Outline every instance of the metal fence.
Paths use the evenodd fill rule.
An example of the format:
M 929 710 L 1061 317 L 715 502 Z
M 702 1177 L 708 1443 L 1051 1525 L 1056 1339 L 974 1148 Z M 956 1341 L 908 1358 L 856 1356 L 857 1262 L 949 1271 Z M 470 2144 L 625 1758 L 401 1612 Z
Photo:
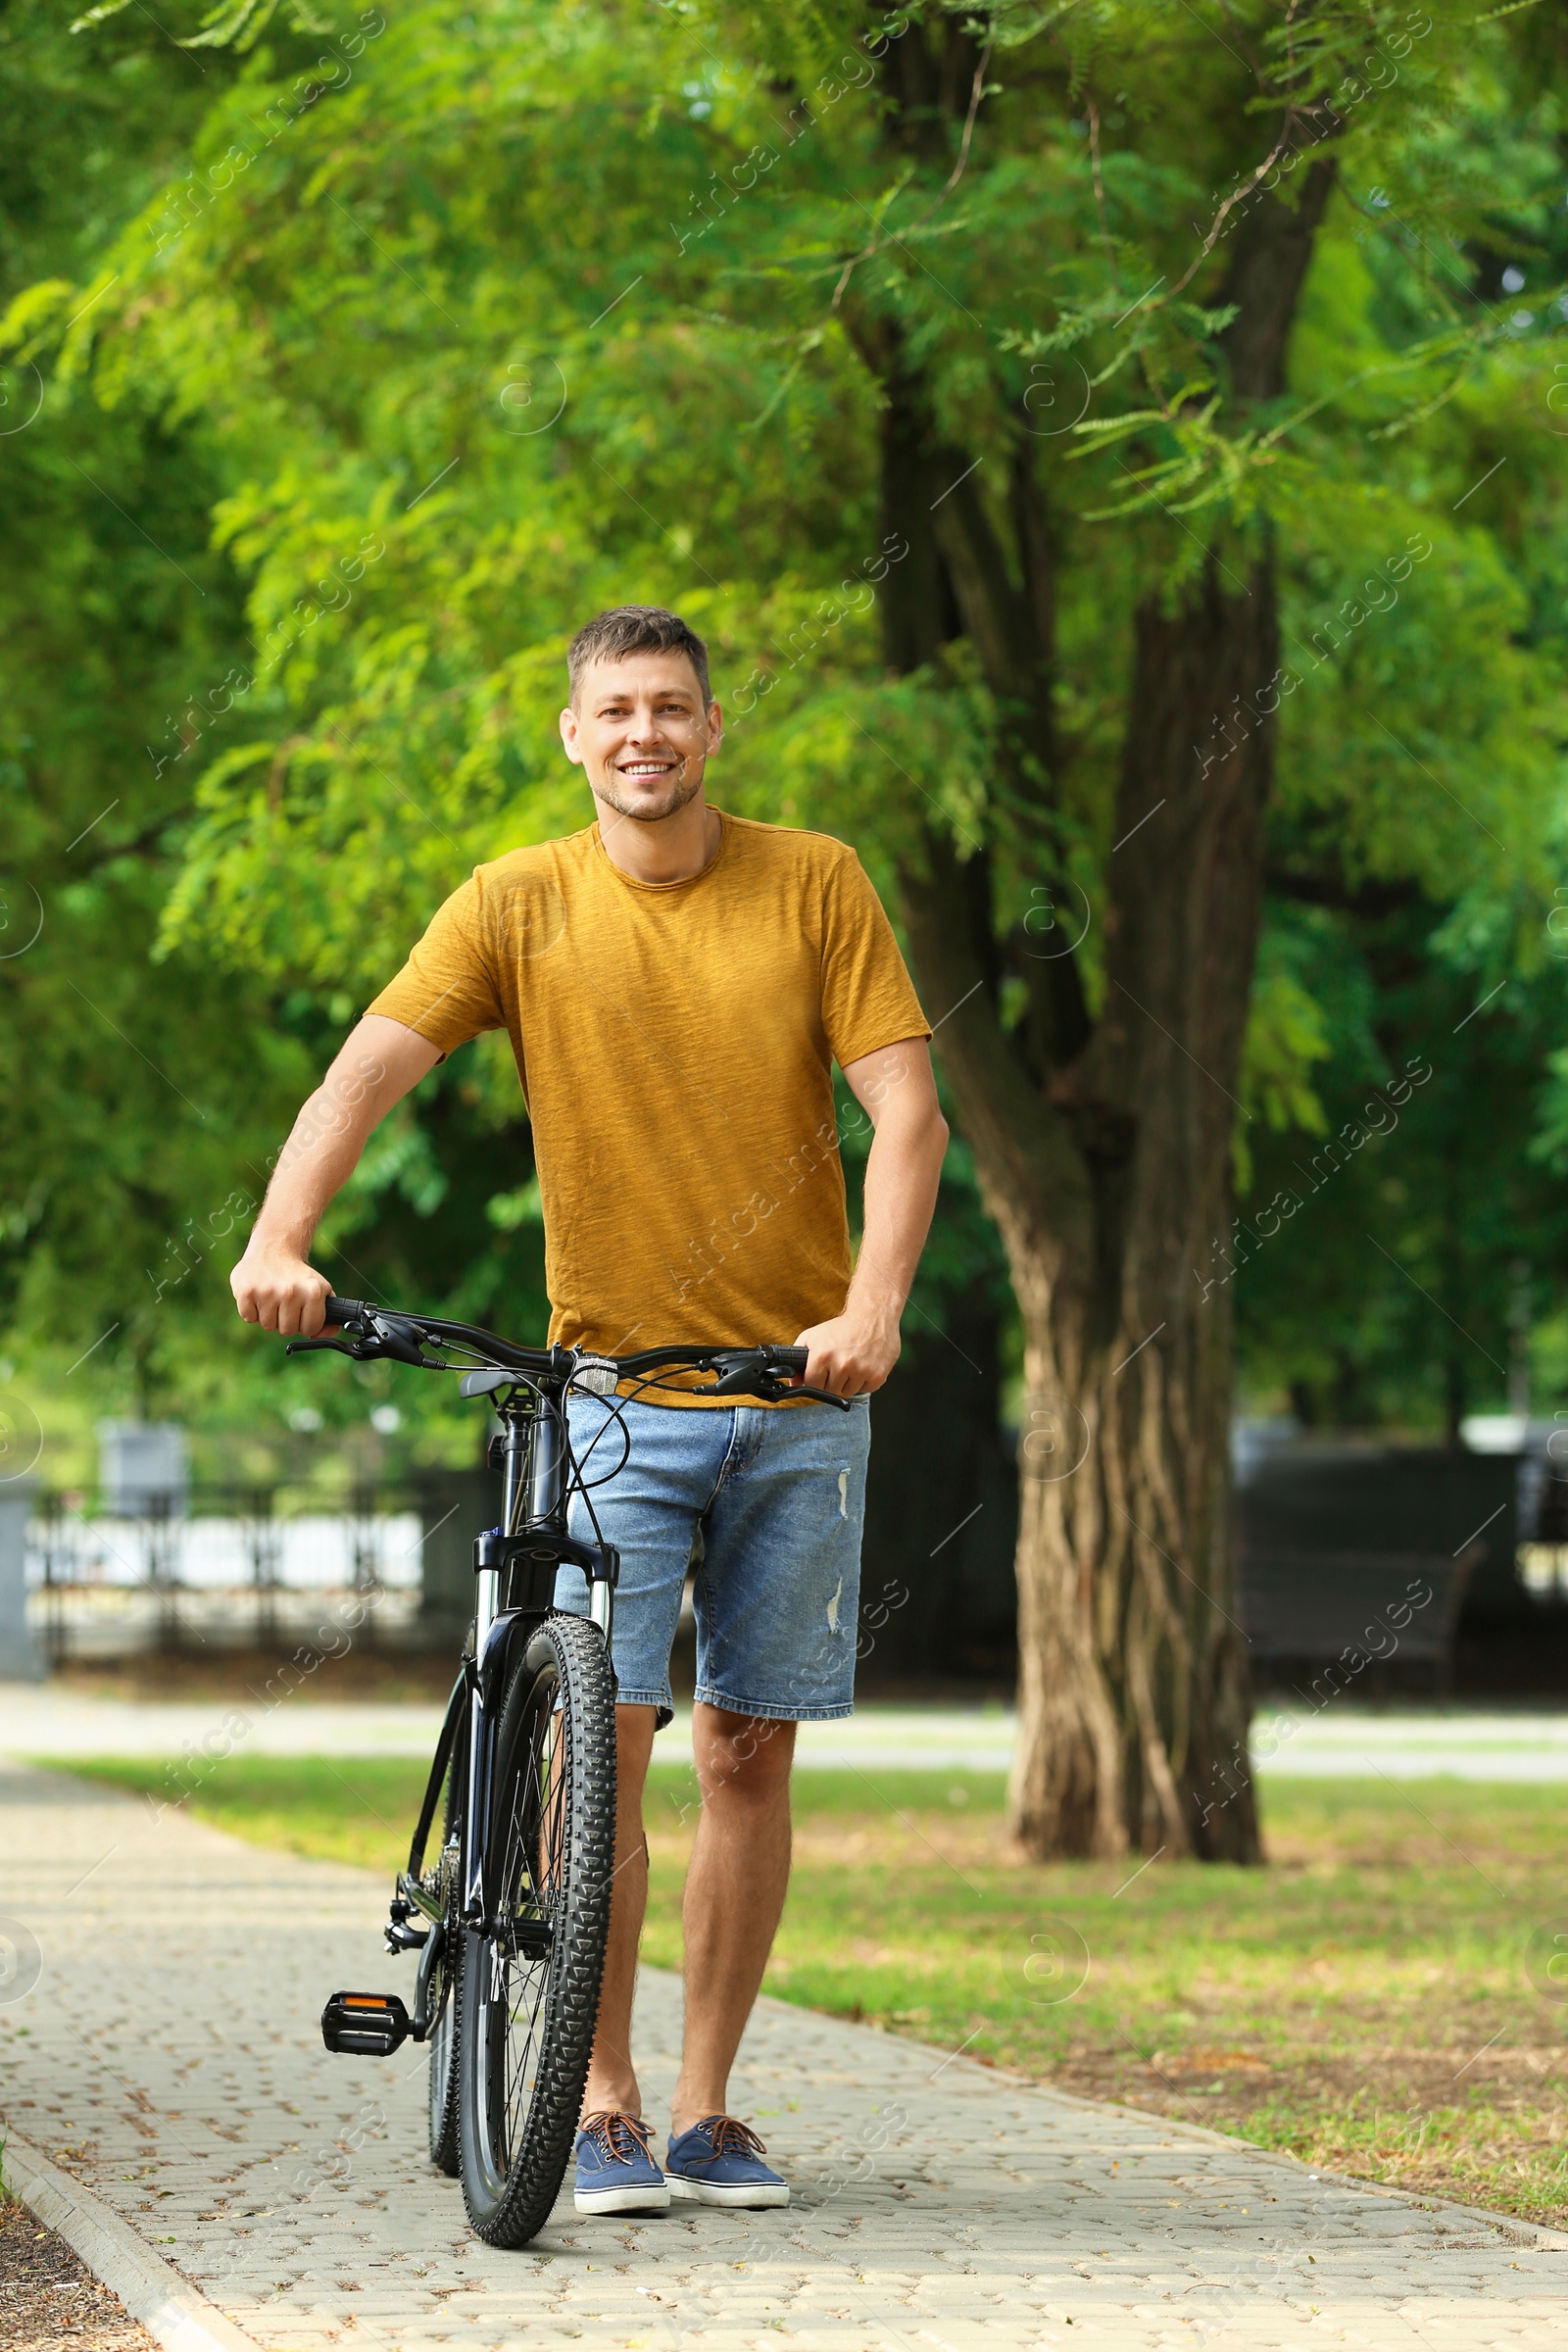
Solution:
M 430 1615 L 423 1557 L 429 1537 L 464 1513 L 461 1500 L 441 1509 L 446 1483 L 438 1474 L 416 1485 L 361 1487 L 333 1502 L 300 1490 L 261 1486 L 195 1487 L 182 1496 L 149 1496 L 136 1512 L 111 1511 L 61 1494 L 38 1496 L 26 1529 L 27 1617 L 38 1642 L 52 1660 L 150 1649 L 223 1647 L 287 1648 L 352 1595 L 366 1642 L 405 1646 L 424 1639 Z

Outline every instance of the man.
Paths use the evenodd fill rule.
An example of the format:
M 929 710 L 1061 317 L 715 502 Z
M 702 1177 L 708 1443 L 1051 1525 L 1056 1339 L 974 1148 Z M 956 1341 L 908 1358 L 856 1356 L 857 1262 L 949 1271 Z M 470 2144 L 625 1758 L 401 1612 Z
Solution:
M 851 1713 L 869 1399 L 898 1359 L 900 1316 L 928 1229 L 947 1137 L 932 1079 L 926 1024 L 883 911 L 853 852 L 831 838 L 733 817 L 705 799 L 705 767 L 722 741 L 703 642 L 673 613 L 629 606 L 599 614 L 572 642 L 562 741 L 588 780 L 598 820 L 582 832 L 482 865 L 439 911 L 403 971 L 371 1004 L 297 1123 L 232 1284 L 241 1316 L 280 1333 L 318 1333 L 331 1285 L 306 1262 L 317 1225 L 379 1119 L 452 1049 L 491 1027 L 510 1031 L 534 1132 L 554 1341 L 611 1354 L 668 1341 L 721 1346 L 786 1339 L 808 1348 L 806 1382 L 857 1399 L 853 1409 L 706 1401 L 678 1390 L 621 1405 L 632 1442 L 628 1466 L 595 1496 L 605 1533 L 623 1554 L 614 1619 L 619 1789 L 614 1889 L 602 1999 L 577 2147 L 576 2205 L 585 2212 L 662 2211 L 672 2195 L 750 2207 L 789 2201 L 758 2136 L 727 2112 L 728 2078 L 782 1911 L 790 1861 L 789 1777 L 796 1722 Z M 665 2165 L 654 2159 L 630 2050 L 632 1992 L 648 1885 L 641 1800 L 656 1729 L 671 1717 L 667 1666 L 687 1572 L 695 1556 L 699 1651 L 693 1740 L 703 1803 L 684 1896 L 686 2026 Z M 834 1060 L 875 1126 L 864 1185 L 864 1236 L 853 1276 L 831 1082 Z M 610 1409 L 589 1395 L 571 1401 L 571 1442 L 582 1455 Z M 564 1569 L 558 1602 L 585 1610 L 586 1587 Z

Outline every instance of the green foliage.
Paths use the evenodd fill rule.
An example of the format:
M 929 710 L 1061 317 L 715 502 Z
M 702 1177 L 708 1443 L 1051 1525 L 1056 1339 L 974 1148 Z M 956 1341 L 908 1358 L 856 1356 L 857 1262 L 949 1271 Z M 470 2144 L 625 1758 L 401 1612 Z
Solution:
M 200 1432 L 235 1428 L 274 1442 L 310 1391 L 236 1324 L 225 1280 L 290 1118 L 355 1011 L 352 998 L 294 987 L 158 933 L 192 825 L 197 769 L 237 731 L 234 691 L 248 647 L 242 583 L 212 527 L 226 478 L 204 421 L 128 383 L 111 405 L 85 397 L 66 366 L 51 378 L 21 363 L 0 383 L 22 426 L 4 438 L 9 562 L 0 580 L 0 981 L 7 999 L 0 1038 L 0 1297 L 10 1382 L 18 1362 L 74 1480 L 91 1482 L 91 1421 L 104 1410 L 178 1411 Z M 234 71 L 224 58 L 200 67 L 111 30 L 92 55 L 40 10 L 16 11 L 0 53 L 0 205 L 9 234 L 4 293 L 24 321 L 78 282 L 83 302 L 112 279 L 107 248 L 180 168 Z M 471 1054 L 442 1073 L 412 1151 L 396 1159 L 396 1134 L 343 1204 L 326 1240 L 404 1292 L 538 1329 L 544 1316 L 538 1245 L 504 1243 L 483 1221 L 489 1152 L 526 1173 L 532 1159 L 513 1096 L 487 1119 Z M 445 1433 L 433 1395 L 406 1408 L 445 1449 L 472 1453 L 472 1413 Z M 372 1398 L 344 1384 L 320 1397 L 329 1422 L 361 1419 Z M 397 1204 L 363 1248 L 358 1230 L 378 1207 L 377 1184 L 393 1189 Z
M 20 365 L 4 373 L 8 560 L 0 578 L 0 861 L 5 872 L 0 1056 L 0 1306 L 9 1336 L 82 1389 L 112 1387 L 154 1404 L 175 1386 L 193 1329 L 208 1325 L 219 1266 L 264 1184 L 270 1124 L 308 1066 L 295 1041 L 275 1028 L 254 980 L 186 956 L 155 968 L 148 961 L 191 797 L 177 724 L 168 718 L 183 680 L 229 656 L 242 621 L 238 583 L 206 550 L 211 503 L 220 488 L 205 436 L 135 397 L 112 414 Z M 42 7 L 10 11 L 0 59 L 0 201 L 6 230 L 5 294 L 95 281 L 108 244 L 176 165 L 227 70 L 214 69 L 209 88 L 184 61 L 117 39 L 95 63 Z
M 1433 956 L 1432 910 L 1413 895 L 1387 912 L 1276 906 L 1273 937 L 1291 942 L 1294 967 L 1319 1006 L 1330 1051 L 1315 1087 L 1324 1115 L 1315 1133 L 1251 1130 L 1254 1178 L 1237 1231 L 1202 1273 L 1225 1280 L 1232 1261 L 1247 1381 L 1254 1402 L 1288 1401 L 1310 1423 L 1396 1423 L 1426 1434 L 1455 1433 L 1463 1413 L 1507 1407 L 1522 1311 L 1544 1326 L 1535 1365 L 1537 1410 L 1568 1396 L 1568 1363 L 1548 1339 L 1566 1292 L 1561 1190 L 1531 1147 L 1539 1076 L 1561 1027 L 1562 978 L 1557 966 L 1496 979 L 1488 965 Z
M 1567 58 L 1549 11 L 1479 22 L 1458 6 L 1230 10 L 1227 37 L 1153 0 L 1044 7 L 560 6 L 557 0 L 423 1 L 394 15 L 220 12 L 180 33 L 208 80 L 129 13 L 33 50 L 24 85 L 63 74 L 102 122 L 107 154 L 143 156 L 116 207 L 61 195 L 63 126 L 38 133 L 52 174 L 3 334 L 15 365 L 45 371 L 46 415 L 21 447 L 38 509 L 24 538 L 53 634 L 18 663 L 16 710 L 63 661 L 82 681 L 49 728 L 83 727 L 83 823 L 149 740 L 136 919 L 83 901 L 72 970 L 143 1051 L 169 1034 L 204 1110 L 220 1078 L 249 1099 L 217 1122 L 265 1165 L 289 1097 L 472 862 L 585 822 L 590 810 L 555 737 L 568 636 L 601 604 L 671 603 L 708 636 L 729 733 L 710 784 L 725 806 L 850 836 L 885 888 L 932 823 L 998 853 L 1004 927 L 1069 884 L 1103 906 L 1134 608 L 1152 585 L 1175 597 L 1210 546 L 1234 580 L 1266 537 L 1277 550 L 1286 637 L 1273 907 L 1248 1047 L 1238 1166 L 1257 1196 L 1415 1038 L 1488 1201 L 1509 1196 L 1558 1002 L 1544 936 L 1562 798 L 1564 543 L 1556 411 L 1568 246 L 1559 183 Z M 963 642 L 912 677 L 886 670 L 878 588 L 903 556 L 881 527 L 871 350 L 894 339 L 929 375 L 938 423 L 1001 520 L 1011 467 L 1030 466 L 1047 498 L 1060 564 L 1057 772 L 1043 829 L 998 780 L 999 710 Z M 535 1318 L 540 1266 L 513 1072 L 488 1040 L 436 1076 L 368 1161 L 328 1235 L 389 1291 Z M 1357 1410 L 1402 1410 L 1412 1395 L 1397 1275 L 1358 1274 L 1348 1227 L 1339 1288 L 1280 1295 L 1265 1251 L 1241 1314 L 1255 1388 L 1365 1360 Z M 1274 174 L 1290 202 L 1327 154 L 1337 169 L 1281 399 L 1240 411 L 1228 393 L 1220 278 L 1257 192 Z M 1473 1122 L 1412 1004 L 1446 1006 L 1507 975 L 1531 1012 Z M 912 35 L 973 21 L 982 43 L 963 135 L 892 138 L 888 97 L 911 72 Z M 26 1222 L 17 1246 L 38 1297 L 111 1303 L 88 1270 L 113 1245 L 83 1222 L 75 1255 Z M 995 1279 L 996 1245 L 958 1161 L 936 1285 Z M 74 1158 L 64 1069 L 80 1037 L 61 995 L 26 1017 L 54 1058 L 30 1115 Z M 200 1150 L 165 1119 L 156 1214 L 204 1197 Z M 1543 1177 L 1518 1213 L 1554 1298 L 1568 1269 Z M 1396 956 L 1345 910 L 1376 889 L 1408 891 Z M 1443 1227 L 1437 1137 L 1404 1176 L 1421 1233 Z M 1473 1247 L 1489 1298 L 1517 1245 L 1478 1207 Z M 126 996 L 74 959 L 113 936 Z M 94 1196 L 117 1215 L 137 1171 L 117 1168 Z M 1092 923 L 1082 956 L 1094 1001 L 1102 938 Z M 117 487 L 124 522 L 72 469 Z
M 584 610 L 620 597 L 675 602 L 710 635 L 733 736 L 714 785 L 748 810 L 853 832 L 876 861 L 905 854 L 935 802 L 957 832 L 1013 833 L 996 798 L 986 693 L 965 673 L 891 684 L 879 675 L 874 586 L 886 569 L 868 462 L 875 402 L 856 342 L 891 326 L 934 369 L 942 422 L 980 465 L 1004 468 L 1041 409 L 1041 355 L 1072 349 L 1094 395 L 1079 428 L 1036 436 L 1068 549 L 1064 712 L 1094 738 L 1121 690 L 1128 558 L 1182 573 L 1200 543 L 1149 507 L 1181 477 L 1244 535 L 1266 519 L 1285 550 L 1293 641 L 1353 604 L 1359 578 L 1441 526 L 1435 561 L 1393 617 L 1374 616 L 1326 690 L 1312 665 L 1287 734 L 1287 790 L 1353 831 L 1349 855 L 1378 870 L 1455 858 L 1460 817 L 1411 820 L 1409 783 L 1380 727 L 1480 773 L 1502 856 L 1516 866 L 1550 761 L 1549 677 L 1515 649 L 1520 587 L 1500 533 L 1446 519 L 1482 436 L 1548 383 L 1545 340 L 1482 312 L 1429 266 L 1430 234 L 1471 224 L 1480 177 L 1428 153 L 1461 94 L 1451 32 L 1394 35 L 1406 62 L 1343 139 L 1346 197 L 1325 235 L 1285 411 L 1239 435 L 1217 413 L 1216 313 L 1156 291 L 1118 339 L 1109 320 L 1156 277 L 1252 124 L 1223 46 L 1151 9 L 1077 11 L 1055 41 L 1009 10 L 996 19 L 994 113 L 956 188 L 884 150 L 878 103 L 904 20 L 752 12 L 572 15 L 515 0 L 479 18 L 426 6 L 367 41 L 351 81 L 298 113 L 266 50 L 205 123 L 189 194 L 150 212 L 117 253 L 122 281 L 95 314 L 97 393 L 119 401 L 134 386 L 205 420 L 233 453 L 236 486 L 218 508 L 218 539 L 248 579 L 256 665 L 243 739 L 211 763 L 168 937 L 200 939 L 250 967 L 367 986 L 471 858 L 573 823 L 582 804 L 553 742 L 562 648 Z M 1549 103 L 1539 101 L 1535 137 L 1507 156 L 1520 234 L 1548 247 Z M 1367 24 L 1330 11 L 1260 86 L 1314 90 Z M 1467 159 L 1520 96 L 1497 34 L 1464 91 Z M 1063 812 L 1106 852 L 1109 769 L 1095 746 Z M 1138 476 L 1132 544 L 1091 519 Z M 1181 267 L 1200 285 L 1225 250 L 1198 240 Z M 1189 105 L 1161 106 L 1179 59 Z M 858 29 L 855 75 L 830 59 Z

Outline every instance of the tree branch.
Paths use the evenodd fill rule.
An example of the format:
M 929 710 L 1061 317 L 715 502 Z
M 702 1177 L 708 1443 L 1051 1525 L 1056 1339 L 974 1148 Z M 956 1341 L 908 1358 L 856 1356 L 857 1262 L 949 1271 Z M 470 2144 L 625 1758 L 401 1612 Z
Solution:
M 1009 1238 L 1055 1266 L 1065 1256 L 1086 1264 L 1093 1253 L 1097 1212 L 1091 1174 L 1069 1119 L 1047 1099 L 1001 1027 L 987 970 L 988 953 L 975 934 L 973 889 L 949 838 L 928 831 L 922 863 L 902 870 L 901 885 L 912 960 L 936 1029 L 935 1046 L 953 1087 L 964 1135 L 974 1150 L 991 1212 L 1013 1229 Z M 987 1170 L 1005 1171 L 1003 1187 L 986 1180 Z
M 1370 880 L 1352 888 L 1341 870 L 1306 872 L 1272 863 L 1265 869 L 1264 888 L 1275 896 L 1298 903 L 1319 906 L 1376 921 L 1423 902 L 1424 894 L 1417 882 L 1408 878 Z

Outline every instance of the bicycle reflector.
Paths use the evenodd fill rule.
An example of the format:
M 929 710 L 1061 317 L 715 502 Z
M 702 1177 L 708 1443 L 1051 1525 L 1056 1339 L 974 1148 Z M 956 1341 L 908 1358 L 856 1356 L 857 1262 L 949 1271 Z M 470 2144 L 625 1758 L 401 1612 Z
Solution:
M 378 1995 L 340 1991 L 330 1997 L 321 2015 L 322 2039 L 327 2050 L 339 2053 L 382 2057 L 391 2056 L 409 2036 L 413 2026 L 404 2003 L 397 1995 Z

